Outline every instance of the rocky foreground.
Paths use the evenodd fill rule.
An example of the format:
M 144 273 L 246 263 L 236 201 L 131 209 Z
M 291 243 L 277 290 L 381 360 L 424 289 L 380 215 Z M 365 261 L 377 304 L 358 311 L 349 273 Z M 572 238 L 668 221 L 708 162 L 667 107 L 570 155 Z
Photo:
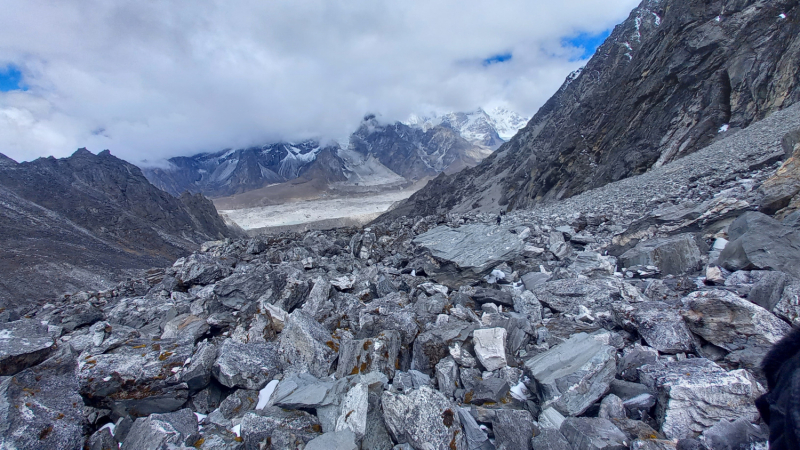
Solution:
M 751 448 L 768 439 L 753 401 L 766 391 L 759 365 L 768 348 L 800 324 L 800 218 L 797 204 L 800 113 L 794 106 L 693 155 L 638 176 L 537 210 L 509 212 L 498 226 L 495 214 L 465 214 L 389 219 L 369 227 L 209 242 L 189 257 L 103 292 L 82 292 L 49 302 L 0 311 L 0 447 L 4 449 L 266 449 L 600 449 Z

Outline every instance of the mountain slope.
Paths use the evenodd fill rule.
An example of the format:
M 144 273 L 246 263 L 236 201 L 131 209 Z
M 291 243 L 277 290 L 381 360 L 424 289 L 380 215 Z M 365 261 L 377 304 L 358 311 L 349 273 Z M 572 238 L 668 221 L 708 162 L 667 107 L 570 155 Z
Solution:
M 478 166 L 449 177 L 440 176 L 408 200 L 395 214 L 427 214 L 450 210 L 463 211 L 473 209 L 493 211 L 523 208 L 547 201 L 563 198 L 645 171 L 705 147 L 724 130 L 737 130 L 799 100 L 800 92 L 796 88 L 800 81 L 800 9 L 796 0 L 757 0 L 686 2 L 675 0 L 645 0 L 611 35 L 582 70 L 571 75 L 553 97 L 538 112 L 523 130 Z
M 199 195 L 188 194 L 175 198 L 151 185 L 138 168 L 113 156 L 107 151 L 95 155 L 82 148 L 66 159 L 44 158 L 19 164 L 3 156 L 0 160 L 0 265 L 4 269 L 0 300 L 16 301 L 60 294 L 67 289 L 106 284 L 127 269 L 141 269 L 165 264 L 196 249 L 201 242 L 240 235 L 227 227 L 209 200 Z

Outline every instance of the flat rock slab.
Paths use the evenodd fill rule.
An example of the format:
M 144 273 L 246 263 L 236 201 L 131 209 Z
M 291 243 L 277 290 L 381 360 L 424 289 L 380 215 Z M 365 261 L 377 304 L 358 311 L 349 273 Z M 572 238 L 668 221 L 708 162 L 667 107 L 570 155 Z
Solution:
M 189 408 L 166 414 L 153 414 L 145 418 L 140 418 L 135 421 L 127 435 L 120 450 L 135 450 L 165 448 L 170 446 L 179 447 L 185 445 L 193 445 L 199 439 L 197 418 Z
M 693 358 L 681 361 L 663 362 L 645 366 L 639 369 L 641 382 L 657 393 L 658 403 L 656 415 L 664 435 L 670 439 L 678 439 L 695 437 L 723 419 L 734 420 L 742 417 L 755 422 L 759 415 L 754 403 L 756 398 L 763 393 L 763 388 L 742 369 L 728 372 L 706 358 Z
M 55 331 L 61 329 L 56 327 L 51 328 L 35 320 L 27 319 L 23 319 L 12 322 L 0 323 L 0 376 L 14 375 L 20 371 L 44 361 L 52 351 L 57 336 Z
M 322 428 L 318 419 L 314 415 L 301 411 L 287 411 L 277 407 L 268 407 L 263 410 L 254 412 L 249 412 L 242 417 L 240 432 L 246 449 L 272 448 L 281 449 L 297 448 L 311 441 L 321 435 Z
M 718 259 L 718 264 L 731 271 L 755 269 L 768 269 L 781 271 L 800 278 L 800 267 L 797 263 L 800 259 L 800 231 L 786 225 L 759 212 L 748 212 L 738 217 L 729 227 L 729 242 L 722 251 Z
M 565 419 L 561 427 L 560 431 L 571 445 L 574 450 L 628 450 L 627 436 L 608 419 L 598 418 L 582 418 L 570 417 Z
M 305 450 L 357 450 L 360 448 L 356 443 L 356 435 L 348 429 L 340 431 L 326 433 L 312 440 L 306 445 Z
M 536 381 L 544 408 L 551 406 L 566 416 L 576 416 L 582 413 L 591 405 L 605 394 L 616 374 L 616 348 L 602 343 L 587 333 L 578 333 L 552 349 L 527 360 L 525 364 L 526 371 Z
M 524 243 L 519 234 L 511 233 L 507 227 L 479 224 L 468 224 L 455 229 L 445 226 L 440 226 L 414 238 L 413 242 L 429 250 L 434 257 L 440 260 L 453 263 L 463 270 L 470 270 L 477 274 L 488 270 L 500 263 L 514 259 L 521 254 L 524 248 Z
M 396 442 L 409 444 L 416 449 L 446 450 L 459 449 L 467 449 L 464 444 L 460 421 L 456 406 L 440 392 L 428 387 L 422 387 L 407 394 L 394 393 L 386 390 L 382 395 L 381 401 L 386 425 Z
M 614 304 L 614 312 L 618 323 L 625 328 L 635 330 L 646 342 L 649 346 L 663 353 L 673 354 L 683 352 L 689 352 L 693 350 L 694 342 L 679 310 L 663 302 L 654 301 L 630 304 L 621 302 Z
M 769 347 L 791 331 L 791 326 L 761 307 L 725 290 L 695 291 L 682 300 L 684 307 L 682 313 L 691 331 L 699 335 L 713 344 L 730 351 L 740 350 L 754 346 Z

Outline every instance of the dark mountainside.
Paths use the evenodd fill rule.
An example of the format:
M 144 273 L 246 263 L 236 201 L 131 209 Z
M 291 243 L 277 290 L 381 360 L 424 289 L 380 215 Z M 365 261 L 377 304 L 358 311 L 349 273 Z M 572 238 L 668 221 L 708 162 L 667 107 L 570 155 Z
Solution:
M 368 116 L 359 128 L 350 138 L 350 148 L 364 155 L 372 155 L 387 167 L 408 180 L 415 181 L 428 176 L 435 176 L 440 173 L 451 174 L 479 163 L 475 156 L 480 150 L 476 145 L 469 142 L 447 125 L 436 126 L 426 131 L 397 122 L 387 125 L 379 123 L 374 117 Z
M 41 158 L 31 162 L 17 163 L 4 156 L 0 161 L 0 235 L 1 242 L 0 255 L 3 276 L 0 282 L 0 300 L 13 303 L 52 297 L 66 291 L 111 285 L 124 271 L 163 266 L 197 249 L 201 242 L 240 235 L 227 227 L 217 213 L 212 203 L 201 195 L 184 194 L 179 198 L 174 198 L 150 184 L 138 168 L 113 156 L 107 151 L 95 155 L 81 148 L 67 159 Z
M 570 76 L 556 94 L 544 105 L 524 129 L 478 166 L 448 177 L 440 176 L 387 216 L 473 210 L 492 211 L 526 208 L 540 203 L 564 198 L 647 170 L 703 148 L 716 139 L 722 126 L 729 125 L 728 134 L 795 102 L 800 98 L 800 9 L 796 0 L 754 0 L 690 2 L 674 0 L 646 0 L 615 30 L 581 72 Z

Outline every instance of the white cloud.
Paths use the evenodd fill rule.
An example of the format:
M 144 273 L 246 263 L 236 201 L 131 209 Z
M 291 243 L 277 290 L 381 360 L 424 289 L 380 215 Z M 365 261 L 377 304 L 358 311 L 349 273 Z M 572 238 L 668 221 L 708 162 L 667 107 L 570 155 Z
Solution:
M 386 120 L 405 119 L 410 113 L 428 110 L 467 110 L 482 105 L 502 104 L 531 116 L 581 62 L 572 61 L 581 51 L 562 47 L 562 38 L 582 32 L 598 33 L 622 21 L 637 2 L 633 0 L 492 0 L 351 0 L 340 2 L 316 0 L 259 0 L 249 1 L 195 0 L 191 2 L 72 0 L 0 0 L 0 66 L 11 63 L 21 68 L 28 90 L 0 93 L 0 152 L 22 161 L 45 155 L 65 156 L 83 145 L 94 151 L 108 148 L 116 155 L 133 162 L 285 139 L 344 137 L 354 130 L 365 113 L 374 111 Z M 511 61 L 483 66 L 484 58 L 510 51 Z

